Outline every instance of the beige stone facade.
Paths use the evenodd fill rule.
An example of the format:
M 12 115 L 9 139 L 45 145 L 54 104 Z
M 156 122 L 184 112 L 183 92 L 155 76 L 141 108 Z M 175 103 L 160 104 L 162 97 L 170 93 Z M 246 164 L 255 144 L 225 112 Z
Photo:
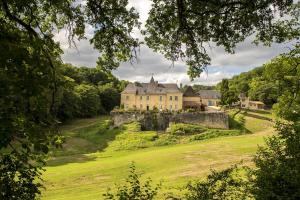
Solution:
M 199 93 L 199 95 L 201 99 L 201 103 L 205 105 L 206 106 L 214 106 L 214 107 L 218 106 L 220 101 L 221 95 L 218 91 L 214 90 L 200 90 Z
M 123 105 L 125 110 L 149 110 L 158 109 L 162 111 L 165 110 L 173 111 L 177 111 L 182 109 L 183 95 L 176 84 L 160 84 L 154 81 L 153 76 L 150 83 L 129 83 L 125 90 L 121 94 L 121 105 Z
M 241 109 L 242 108 L 257 110 L 264 110 L 265 108 L 265 104 L 263 102 L 259 101 L 251 101 L 249 97 L 248 97 L 244 94 L 240 94 L 239 98 L 240 98 Z
M 205 94 L 209 93 L 211 95 L 204 95 L 198 94 L 193 91 L 191 87 L 188 87 L 186 91 L 182 93 L 176 84 L 171 83 L 167 84 L 161 84 L 154 80 L 153 76 L 149 83 L 139 83 L 137 82 L 133 83 L 129 83 L 121 94 L 121 106 L 124 106 L 124 110 L 150 110 L 157 109 L 161 111 L 176 111 L 181 110 L 186 108 L 190 108 L 201 107 L 201 105 L 208 106 L 218 106 L 219 96 L 214 94 L 217 92 L 206 92 Z

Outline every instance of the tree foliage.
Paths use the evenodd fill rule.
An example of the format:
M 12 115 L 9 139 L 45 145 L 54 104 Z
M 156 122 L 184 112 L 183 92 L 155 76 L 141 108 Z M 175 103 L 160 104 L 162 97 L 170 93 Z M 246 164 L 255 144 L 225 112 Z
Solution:
M 103 195 L 106 200 L 110 200 L 108 199 L 115 200 L 150 200 L 154 199 L 155 196 L 156 198 L 157 193 L 160 188 L 160 184 L 155 187 L 151 186 L 152 180 L 150 179 L 146 180 L 143 184 L 140 179 L 140 175 L 138 175 L 134 163 L 130 166 L 130 173 L 127 179 L 126 180 L 126 184 L 117 188 L 117 190 L 116 194 L 111 193 L 109 189 L 106 194 Z
M 279 98 L 278 103 L 275 107 L 276 114 L 286 121 L 278 121 L 275 128 L 279 134 L 269 138 L 268 138 L 266 147 L 261 147 L 257 153 L 254 160 L 258 169 L 253 172 L 256 176 L 255 182 L 254 193 L 256 199 L 300 199 L 300 123 L 299 125 L 300 114 L 299 110 L 300 100 L 299 96 L 300 92 L 299 88 L 300 86 L 300 47 L 298 44 L 291 52 L 284 54 L 268 63 L 266 66 L 266 73 L 270 80 L 277 80 L 278 87 L 284 90 Z
M 113 108 L 120 105 L 120 92 L 123 90 L 118 90 L 117 87 L 116 89 L 112 83 L 107 83 L 107 84 L 99 86 L 98 88 L 99 92 L 99 96 L 101 100 L 103 106 L 106 111 L 108 112 L 112 110 L 113 110 Z M 120 87 L 122 87 L 121 85 Z
M 274 59 L 270 62 L 264 65 L 264 79 L 270 81 L 264 84 L 271 83 L 280 89 L 278 103 L 274 105 L 276 113 L 279 118 L 275 127 L 277 134 L 266 139 L 266 145 L 259 148 L 254 158 L 255 168 L 248 171 L 248 178 L 244 181 L 248 182 L 247 192 L 243 193 L 259 200 L 270 199 L 282 199 L 295 200 L 300 198 L 300 127 L 299 120 L 300 116 L 299 107 L 300 103 L 299 98 L 300 92 L 299 88 L 300 84 L 300 78 L 299 74 L 300 68 L 300 55 L 299 44 L 293 50 Z M 232 181 L 228 181 L 231 177 L 230 173 L 231 168 L 217 173 L 213 172 L 208 178 L 208 182 L 199 182 L 194 186 L 189 188 L 192 199 L 219 199 L 244 199 L 243 196 L 232 198 L 232 191 L 236 194 L 245 187 Z M 233 187 L 220 187 L 227 183 Z M 256 87 L 265 87 L 260 82 Z M 212 181 L 219 181 L 218 185 Z
M 228 79 L 223 79 L 220 85 L 221 99 L 221 105 L 227 105 L 231 106 L 234 103 L 238 101 L 238 94 L 237 96 L 236 92 L 229 88 L 229 83 Z
M 291 121 L 295 121 L 295 122 L 299 120 L 300 112 L 300 99 L 299 95 L 300 87 L 300 48 L 299 43 L 291 52 L 284 54 L 274 59 L 269 63 L 265 65 L 265 74 L 266 80 L 273 83 L 278 88 L 279 94 L 278 103 L 274 107 L 277 115 L 287 120 Z
M 300 127 L 299 123 L 282 123 L 277 122 L 276 129 L 278 131 L 278 135 L 268 138 L 266 142 L 267 146 L 265 147 L 260 147 L 254 159 L 255 164 L 258 169 L 253 171 L 256 178 L 254 184 L 253 193 L 257 200 L 270 199 L 284 199 L 295 200 L 300 198 Z
M 126 81 L 120 81 L 114 76 L 109 72 L 107 72 L 98 67 L 94 68 L 82 67 L 75 67 L 69 64 L 66 64 L 61 66 L 60 70 L 62 75 L 59 82 L 58 87 L 57 106 L 57 116 L 60 121 L 65 121 L 71 119 L 85 117 L 90 117 L 95 116 L 99 114 L 106 114 L 110 112 L 113 108 L 120 105 L 120 92 L 123 90 L 127 83 Z
M 267 105 L 272 105 L 276 103 L 278 98 L 279 93 L 278 88 L 273 82 L 270 82 L 265 80 L 261 80 L 261 78 L 255 78 L 253 79 L 252 79 L 249 85 L 250 90 L 249 88 L 248 95 L 250 99 L 253 99 L 258 100 L 263 102 Z
M 85 7 L 73 0 L 66 1 L 62 0 L 51 1 L 33 0 L 0 0 L 0 50 L 1 54 L 0 59 L 1 64 L 0 71 L 0 92 L 1 96 L 0 103 L 0 152 L 1 186 L 0 199 L 35 199 L 40 192 L 40 166 L 44 165 L 41 158 L 37 159 L 34 155 L 41 157 L 48 152 L 48 146 L 58 141 L 54 141 L 60 137 L 55 137 L 57 121 L 56 117 L 60 82 L 61 50 L 59 44 L 55 42 L 53 33 L 62 29 L 67 30 L 70 45 L 73 41 L 74 36 L 80 39 L 84 38 L 86 22 L 98 29 L 91 41 L 103 56 L 107 55 L 107 62 L 111 63 L 131 57 L 132 49 L 137 45 L 134 38 L 130 36 L 129 32 L 137 23 L 137 15 L 134 9 L 125 9 L 128 2 L 124 0 L 116 1 L 97 1 L 89 0 Z M 71 87 L 64 92 L 64 97 L 71 97 L 64 102 L 64 106 L 76 99 L 77 95 L 70 95 Z M 103 65 L 103 69 L 110 69 L 111 65 L 107 66 Z M 100 77 L 91 77 L 95 82 Z M 92 8 L 95 4 L 97 9 Z
M 197 181 L 194 183 L 190 183 L 187 185 L 188 193 L 186 194 L 184 199 L 191 200 L 203 200 L 220 199 L 224 200 L 235 199 L 246 200 L 253 199 L 253 196 L 250 191 L 251 187 L 251 182 L 247 178 L 250 169 L 247 167 L 239 167 L 235 165 L 219 172 L 212 170 L 210 175 L 208 175 L 207 180 L 201 181 Z
M 199 77 L 201 73 L 210 62 L 210 58 L 207 52 L 207 43 L 212 42 L 219 46 L 223 46 L 227 52 L 233 53 L 236 44 L 243 41 L 248 37 L 252 35 L 256 35 L 256 42 L 260 41 L 268 45 L 273 41 L 282 42 L 288 39 L 298 38 L 299 34 L 298 5 L 293 5 L 293 0 L 269 0 L 265 1 L 255 0 L 211 0 L 207 1 L 191 0 L 154 0 L 146 23 L 145 38 L 147 45 L 155 51 L 162 53 L 168 59 L 172 61 L 176 61 L 180 59 L 185 59 L 189 68 L 188 73 L 191 79 Z M 284 16 L 290 16 L 288 21 Z M 284 18 L 277 18 L 278 14 Z

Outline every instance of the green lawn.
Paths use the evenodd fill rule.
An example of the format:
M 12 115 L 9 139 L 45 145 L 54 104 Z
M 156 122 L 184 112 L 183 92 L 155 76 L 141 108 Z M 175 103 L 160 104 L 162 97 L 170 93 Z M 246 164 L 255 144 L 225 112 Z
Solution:
M 115 183 L 122 184 L 129 171 L 129 166 L 133 160 L 138 170 L 144 179 L 151 177 L 154 183 L 159 183 L 162 179 L 163 183 L 159 198 L 161 199 L 167 191 L 179 192 L 175 188 L 183 187 L 188 181 L 197 178 L 202 178 L 208 173 L 211 168 L 220 169 L 227 167 L 242 160 L 247 164 L 251 165 L 251 156 L 255 153 L 258 143 L 262 145 L 265 136 L 272 134 L 272 124 L 269 120 L 273 117 L 268 113 L 244 112 L 238 114 L 243 123 L 244 128 L 251 134 L 245 134 L 237 136 L 231 136 L 195 141 L 188 139 L 176 138 L 175 142 L 165 146 L 161 146 L 157 144 L 157 140 L 167 140 L 164 135 L 154 136 L 158 133 L 152 132 L 142 133 L 134 126 L 128 126 L 121 130 L 116 129 L 104 131 L 105 121 L 108 117 L 101 117 L 90 119 L 74 121 L 62 127 L 63 134 L 68 137 L 63 150 L 53 150 L 54 157 L 49 160 L 49 164 L 43 177 L 46 188 L 43 192 L 42 199 L 53 199 L 57 200 L 62 199 L 103 199 L 102 194 L 106 191 L 107 187 L 115 187 Z M 123 145 L 127 148 L 117 148 Z M 124 144 L 125 140 L 132 141 Z

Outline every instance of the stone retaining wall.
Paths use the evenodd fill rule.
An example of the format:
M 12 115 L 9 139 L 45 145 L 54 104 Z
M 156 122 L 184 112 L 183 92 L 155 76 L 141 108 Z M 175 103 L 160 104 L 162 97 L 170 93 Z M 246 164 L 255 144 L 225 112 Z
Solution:
M 114 126 L 119 126 L 125 123 L 128 123 L 136 121 L 140 122 L 143 130 L 166 130 L 168 127 L 170 122 L 179 123 L 183 123 L 196 124 L 211 128 L 215 128 L 228 129 L 229 127 L 229 119 L 227 114 L 223 112 L 204 112 L 182 113 L 160 112 L 144 112 L 132 111 L 116 112 L 111 112 L 112 119 L 114 123 Z

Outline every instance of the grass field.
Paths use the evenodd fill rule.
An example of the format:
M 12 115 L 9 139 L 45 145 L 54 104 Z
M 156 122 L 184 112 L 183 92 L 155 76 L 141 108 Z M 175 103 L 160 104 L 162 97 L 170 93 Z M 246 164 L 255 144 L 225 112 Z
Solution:
M 107 117 L 100 117 L 91 119 L 77 120 L 67 124 L 62 127 L 62 133 L 68 138 L 63 150 L 54 150 L 43 177 L 46 189 L 42 195 L 42 199 L 68 199 L 72 200 L 81 199 L 103 199 L 102 194 L 110 187 L 114 188 L 116 183 L 121 185 L 128 174 L 131 162 L 134 161 L 138 170 L 142 175 L 142 180 L 151 177 L 154 183 L 158 183 L 162 180 L 162 188 L 158 197 L 161 198 L 169 191 L 176 193 L 180 192 L 177 188 L 183 188 L 188 181 L 198 178 L 202 178 L 209 173 L 211 168 L 217 169 L 221 169 L 243 160 L 245 164 L 251 165 L 251 158 L 257 149 L 257 145 L 263 145 L 264 137 L 273 133 L 271 118 L 272 119 L 271 113 L 241 111 L 234 116 L 239 119 L 233 126 L 237 129 L 241 131 L 241 125 L 247 134 L 236 136 L 219 137 L 215 138 L 198 140 L 190 140 L 194 136 L 173 137 L 161 135 L 151 131 L 146 133 L 140 132 L 136 124 L 120 129 L 105 130 Z M 174 142 L 165 143 L 170 140 Z

